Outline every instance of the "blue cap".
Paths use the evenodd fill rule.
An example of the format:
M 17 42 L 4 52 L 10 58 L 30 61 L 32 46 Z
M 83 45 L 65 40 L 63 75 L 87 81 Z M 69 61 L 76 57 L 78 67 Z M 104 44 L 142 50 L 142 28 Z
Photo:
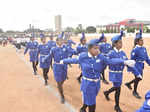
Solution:
M 40 36 L 40 38 L 44 38 L 45 36 L 45 35 L 41 33 Z
M 86 33 L 82 32 L 82 35 L 80 39 L 80 42 L 85 39 L 85 34 Z
M 136 38 L 134 39 L 138 39 L 142 38 L 142 29 L 140 29 L 138 34 L 136 34 Z
M 102 41 L 105 37 L 103 32 L 100 38 L 99 37 L 99 42 L 103 42 Z
M 64 33 L 63 31 L 61 34 L 59 34 L 57 38 L 63 39 Z
M 122 40 L 123 32 L 122 30 L 120 33 L 120 35 L 117 35 L 111 38 L 113 39 L 111 39 L 112 43 L 113 43 L 119 40 Z
M 145 97 L 146 101 L 148 99 L 150 99 L 150 90 L 146 93 Z
M 99 39 L 93 39 L 89 41 L 88 44 L 89 45 L 98 45 L 99 43 Z

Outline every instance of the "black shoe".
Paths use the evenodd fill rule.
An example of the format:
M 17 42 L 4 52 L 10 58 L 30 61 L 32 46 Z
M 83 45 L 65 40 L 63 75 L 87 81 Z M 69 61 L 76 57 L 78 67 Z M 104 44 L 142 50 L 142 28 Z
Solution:
M 47 80 L 45 80 L 45 86 L 49 85 L 48 84 Z
M 64 104 L 65 102 L 65 98 L 63 97 L 61 97 L 61 103 Z
M 81 78 L 79 77 L 78 76 L 77 80 L 79 83 L 80 85 L 81 81 Z
M 133 97 L 134 95 L 137 99 L 141 99 L 141 97 L 138 93 L 133 91 Z
M 36 72 L 37 71 L 37 67 L 35 67 Z
M 114 109 L 116 112 L 122 112 L 121 108 L 119 106 L 115 106 Z
M 81 112 L 86 112 L 86 110 L 81 108 L 80 111 Z
M 37 72 L 34 72 L 34 75 L 37 75 Z
M 109 84 L 110 83 L 106 80 L 103 80 L 104 85 L 105 84 Z
M 132 88 L 130 84 L 129 83 L 125 83 L 125 86 L 130 90 L 132 90 Z
M 105 91 L 103 92 L 106 99 L 108 102 L 110 100 L 109 95 L 107 91 Z
M 72 68 L 72 65 L 70 63 L 69 66 L 70 67 Z

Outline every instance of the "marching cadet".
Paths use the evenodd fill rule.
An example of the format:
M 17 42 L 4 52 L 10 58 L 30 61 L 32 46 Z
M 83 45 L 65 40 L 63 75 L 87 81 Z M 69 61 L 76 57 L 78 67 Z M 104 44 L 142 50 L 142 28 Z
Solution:
M 83 32 L 82 31 L 82 35 L 80 39 L 80 43 L 77 47 L 76 50 L 78 55 L 79 55 L 84 52 L 88 52 L 88 47 L 86 43 L 85 33 Z M 81 83 L 82 73 L 81 71 L 79 78 L 78 76 L 77 79 L 80 84 Z
M 103 53 L 104 56 L 108 56 L 107 55 L 110 51 L 111 49 L 112 51 L 112 47 L 111 44 L 107 43 L 107 39 L 104 35 L 104 34 L 103 32 L 100 38 L 99 37 L 100 44 L 99 45 L 99 49 L 102 55 Z M 102 75 L 102 79 L 103 83 L 108 84 L 109 84 L 107 80 L 105 78 L 105 70 L 107 66 L 108 65 L 104 66 L 104 71 L 100 74 Z
M 53 33 L 51 34 L 49 39 L 50 39 L 48 42 L 49 45 L 52 49 L 52 47 L 56 47 L 56 42 L 52 39 L 54 39 Z
M 48 78 L 48 74 L 50 66 L 51 60 L 52 59 L 45 59 L 49 54 L 49 53 L 51 49 L 51 45 L 50 47 L 48 43 L 46 43 L 46 38 L 44 34 L 40 34 L 40 36 L 42 44 L 39 45 L 38 50 L 38 55 L 40 55 L 40 68 L 42 68 L 43 72 L 43 76 L 45 81 L 45 85 L 48 85 L 48 80 L 47 82 Z
M 68 46 L 72 48 L 72 45 L 76 45 L 76 43 L 70 38 L 70 34 L 69 33 L 65 33 L 65 38 L 66 42 L 65 42 Z
M 20 52 L 21 48 L 21 39 L 20 38 L 16 38 L 16 51 L 19 52 Z
M 49 56 L 46 58 L 45 58 L 46 60 L 51 58 L 54 59 L 53 69 L 54 75 L 54 77 L 57 83 L 58 90 L 60 94 L 61 98 L 61 103 L 65 103 L 65 99 L 63 91 L 63 85 L 65 81 L 67 78 L 67 64 L 58 64 L 61 62 L 59 61 L 65 58 L 68 58 L 68 50 L 66 46 L 64 46 L 64 39 L 63 41 L 64 32 L 61 33 L 63 34 L 58 35 L 57 39 L 56 40 L 56 47 L 53 47 L 50 52 Z
M 128 66 L 132 66 L 134 65 L 133 60 L 129 60 L 125 61 L 126 60 L 118 58 L 112 59 L 106 58 L 106 57 L 99 53 L 99 49 L 98 42 L 99 44 L 99 39 L 92 39 L 88 44 L 88 52 L 81 53 L 79 57 L 80 58 L 65 59 L 60 61 L 60 64 L 64 63 L 65 64 L 71 63 L 72 64 L 80 64 L 82 72 L 82 77 L 81 88 L 83 100 L 83 105 L 80 110 L 80 112 L 86 112 L 86 108 L 88 107 L 89 108 L 89 112 L 95 112 L 96 106 L 96 97 L 100 89 L 100 74 L 103 70 L 104 69 L 103 65 L 106 64 L 114 65 L 123 64 L 127 64 Z
M 145 60 L 146 62 L 150 67 L 150 60 L 148 56 L 146 48 L 142 45 L 144 44 L 143 40 L 142 35 L 142 30 L 140 30 L 140 31 L 136 36 L 135 40 L 134 41 L 134 47 L 131 53 L 131 59 L 136 61 L 136 62 L 135 66 L 142 76 L 143 76 L 144 62 Z M 132 90 L 131 84 L 134 84 L 133 96 L 134 96 L 139 99 L 141 99 L 141 97 L 137 91 L 137 88 L 139 83 L 142 79 L 138 77 L 135 76 L 135 77 L 136 78 L 131 81 L 125 84 L 128 88 L 128 89 Z M 127 70 L 130 71 L 130 69 Z
M 37 71 L 38 59 L 38 43 L 39 42 L 35 41 L 35 38 L 33 34 L 30 39 L 30 42 L 27 43 L 26 48 L 24 52 L 24 56 L 26 54 L 29 49 L 30 61 L 31 63 L 32 61 L 33 72 L 34 70 L 34 75 L 37 75 Z
M 54 40 L 54 36 L 52 32 L 49 38 L 50 40 L 49 39 L 48 44 L 51 50 L 53 47 L 56 47 L 56 42 Z M 50 65 L 52 69 L 53 67 L 51 62 L 51 65 Z M 51 59 L 51 61 L 52 61 L 52 60 Z
M 109 65 L 109 80 L 113 83 L 113 87 L 109 89 L 110 90 L 104 92 L 104 94 L 106 98 L 109 102 L 109 99 L 110 101 L 109 94 L 115 91 L 115 105 L 114 110 L 117 112 L 122 112 L 122 111 L 119 105 L 119 101 L 121 90 L 121 86 L 123 78 L 123 72 L 125 65 L 123 64 L 116 64 L 118 65 L 113 66 L 115 65 Z M 111 40 L 112 42 L 113 50 L 110 51 L 108 55 L 110 59 L 120 58 L 121 59 L 126 60 L 128 59 L 124 51 L 121 50 L 122 46 L 122 41 L 123 31 L 121 31 L 121 34 L 113 37 Z M 134 66 L 131 68 L 133 73 L 138 77 L 141 77 L 140 73 L 138 72 Z
M 138 110 L 135 112 L 150 112 L 150 90 L 146 93 L 145 98 L 145 100 L 142 107 Z

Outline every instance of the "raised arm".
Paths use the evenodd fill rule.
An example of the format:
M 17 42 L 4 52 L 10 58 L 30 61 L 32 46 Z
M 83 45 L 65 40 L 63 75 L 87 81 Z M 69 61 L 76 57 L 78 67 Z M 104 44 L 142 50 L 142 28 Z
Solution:
M 110 65 L 111 65 L 124 64 L 125 60 L 118 58 L 114 58 L 110 59 L 109 57 L 103 57 L 103 60 L 105 64 Z
M 62 60 L 64 64 L 79 64 L 79 58 L 67 58 L 69 59 L 64 59 Z

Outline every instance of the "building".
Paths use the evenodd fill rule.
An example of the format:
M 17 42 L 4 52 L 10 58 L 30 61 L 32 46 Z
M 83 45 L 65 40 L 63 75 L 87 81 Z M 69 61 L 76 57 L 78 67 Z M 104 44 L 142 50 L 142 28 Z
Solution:
M 56 17 L 55 15 L 55 31 L 57 32 L 61 32 L 62 30 L 62 20 L 61 15 L 57 15 Z
M 121 31 L 119 30 L 123 28 L 124 29 L 132 28 L 130 29 L 138 29 L 136 30 L 142 29 L 143 31 L 143 27 L 146 26 L 150 26 L 150 21 L 142 21 L 134 19 L 125 19 L 125 20 L 112 24 L 111 24 L 100 26 L 97 28 L 97 32 L 103 32 L 101 31 L 105 32 L 104 31 L 112 33 L 116 33 Z

